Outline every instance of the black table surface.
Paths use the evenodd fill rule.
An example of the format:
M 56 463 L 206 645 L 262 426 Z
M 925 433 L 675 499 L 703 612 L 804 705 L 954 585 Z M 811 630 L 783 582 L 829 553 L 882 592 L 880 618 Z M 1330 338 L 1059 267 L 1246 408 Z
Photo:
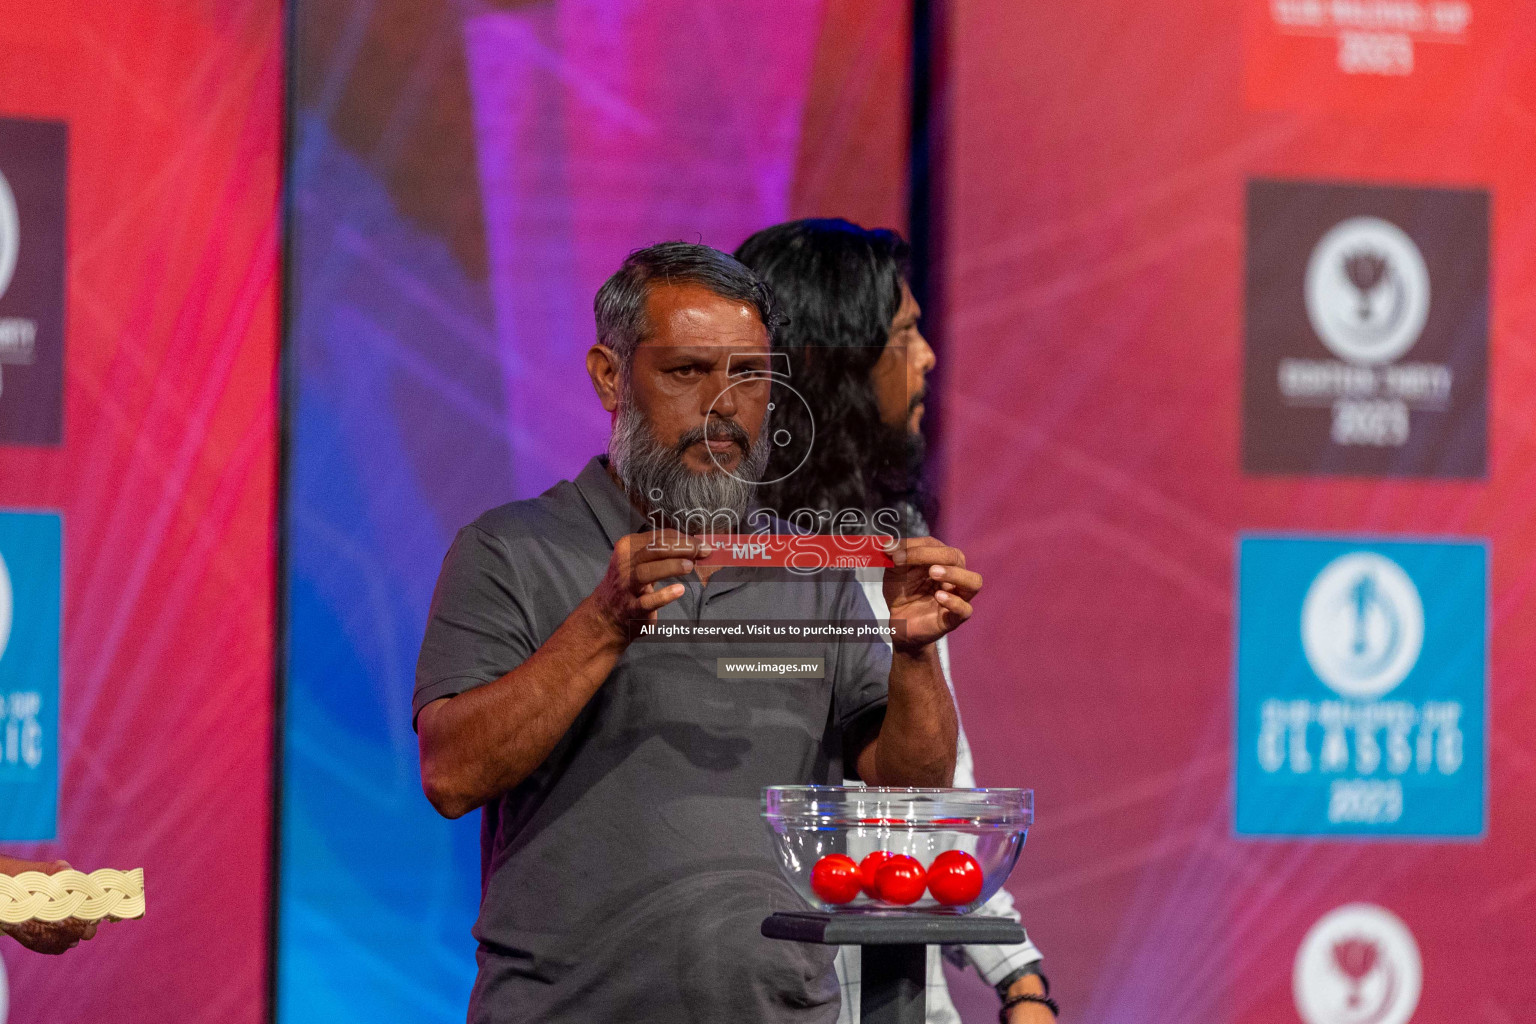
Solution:
M 838 914 L 807 912 L 777 912 L 763 921 L 760 932 L 767 938 L 833 945 L 960 944 L 967 945 L 1014 944 L 1024 942 L 1025 932 L 1019 923 L 1005 918 L 979 915 L 939 915 L 893 912 Z

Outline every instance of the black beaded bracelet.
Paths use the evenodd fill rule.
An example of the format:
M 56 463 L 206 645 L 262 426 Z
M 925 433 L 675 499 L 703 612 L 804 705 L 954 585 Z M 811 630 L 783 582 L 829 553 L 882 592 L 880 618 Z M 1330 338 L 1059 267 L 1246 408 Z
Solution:
M 1044 1004 L 1052 1013 L 1053 1017 L 1059 1017 L 1059 1008 L 1055 1000 L 1047 996 L 1032 994 L 1021 994 L 1007 998 L 999 1012 L 999 1024 L 1008 1024 L 1009 1011 L 1015 1006 L 1028 1002 L 1034 1002 Z
M 1045 995 L 1050 996 L 1050 983 L 1048 978 L 1040 968 L 1041 961 L 1037 960 L 1015 971 L 1000 981 L 994 986 L 1000 999 L 1006 1000 L 1009 995 L 1009 990 L 1013 984 L 1025 977 L 1033 975 L 1040 979 Z

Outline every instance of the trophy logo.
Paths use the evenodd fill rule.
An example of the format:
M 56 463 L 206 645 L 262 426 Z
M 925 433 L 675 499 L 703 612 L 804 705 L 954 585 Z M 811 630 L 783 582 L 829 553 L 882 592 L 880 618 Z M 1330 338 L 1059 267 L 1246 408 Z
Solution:
M 19 254 L 20 240 L 19 217 L 14 195 L 4 174 L 0 170 L 0 298 L 3 298 L 13 278 Z
M 1338 223 L 1322 237 L 1312 252 L 1305 274 L 1305 298 L 1308 318 L 1320 341 L 1337 357 L 1356 366 L 1377 366 L 1398 359 L 1416 343 L 1424 329 L 1430 305 L 1430 278 L 1424 258 L 1412 239 L 1393 223 L 1375 216 L 1356 216 Z
M 1324 567 L 1311 584 L 1302 605 L 1301 632 L 1304 655 L 1319 679 L 1343 697 L 1362 699 L 1378 698 L 1399 685 L 1417 661 L 1423 644 L 1424 612 L 1419 593 L 1407 573 L 1392 560 L 1374 552 L 1360 551 L 1341 556 Z
M 1348 979 L 1350 987 L 1346 1006 L 1351 1010 L 1357 1010 L 1363 1005 L 1362 986 L 1380 964 L 1380 947 L 1375 941 L 1361 937 L 1351 937 L 1335 943 L 1332 948 L 1333 957 L 1336 967 Z
M 1308 932 L 1298 951 L 1293 974 L 1293 994 L 1299 1014 L 1307 1024 L 1406 1024 L 1416 1009 L 1422 987 L 1422 961 L 1411 932 L 1399 918 L 1377 905 L 1358 903 L 1340 907 L 1323 916 Z

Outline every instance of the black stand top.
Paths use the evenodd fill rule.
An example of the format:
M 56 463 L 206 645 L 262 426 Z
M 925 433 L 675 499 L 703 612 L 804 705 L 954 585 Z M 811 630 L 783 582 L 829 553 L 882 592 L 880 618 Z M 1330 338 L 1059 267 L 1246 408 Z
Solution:
M 762 921 L 761 932 L 767 938 L 821 944 L 862 946 L 860 1024 L 925 1024 L 927 946 L 939 944 L 1011 944 L 1023 942 L 1026 935 L 1019 923 L 1000 917 L 887 913 L 834 914 L 814 912 L 778 912 Z
M 938 915 L 903 913 L 877 913 L 834 914 L 808 911 L 776 913 L 762 921 L 761 934 L 768 938 L 832 945 L 955 944 L 973 945 L 1022 943 L 1026 938 L 1020 923 L 1004 918 L 980 915 Z

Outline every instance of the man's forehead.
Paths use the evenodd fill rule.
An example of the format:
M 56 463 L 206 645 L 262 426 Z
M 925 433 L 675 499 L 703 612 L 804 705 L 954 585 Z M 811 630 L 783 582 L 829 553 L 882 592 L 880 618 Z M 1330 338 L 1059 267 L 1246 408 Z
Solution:
M 717 349 L 746 352 L 754 351 L 765 353 L 769 350 L 768 334 L 755 307 L 750 303 L 718 295 L 698 284 L 656 285 L 647 297 L 647 312 L 650 323 L 642 347 L 657 349 Z

